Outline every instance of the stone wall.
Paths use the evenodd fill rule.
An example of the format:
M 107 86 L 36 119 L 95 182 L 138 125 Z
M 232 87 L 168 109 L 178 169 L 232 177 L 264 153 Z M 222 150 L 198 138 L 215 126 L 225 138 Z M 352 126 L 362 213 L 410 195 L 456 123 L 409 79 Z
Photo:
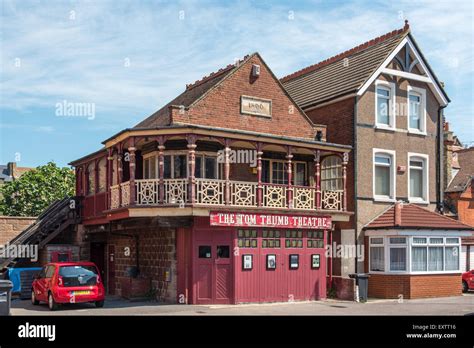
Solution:
M 35 221 L 36 221 L 36 217 L 26 217 L 4 216 L 0 216 L 0 245 L 4 245 L 14 238 Z

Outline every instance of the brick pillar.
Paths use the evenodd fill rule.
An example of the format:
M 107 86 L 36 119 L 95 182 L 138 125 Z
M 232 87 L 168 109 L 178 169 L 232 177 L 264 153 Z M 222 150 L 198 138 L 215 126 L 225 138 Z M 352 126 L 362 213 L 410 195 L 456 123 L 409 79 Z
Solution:
M 187 144 L 188 150 L 189 175 L 188 177 L 189 181 L 189 195 L 188 199 L 191 204 L 195 204 L 195 187 L 196 183 L 195 176 L 195 150 L 197 146 L 195 143 L 196 139 L 196 137 L 192 135 L 188 137 L 188 146 Z
M 315 193 L 315 205 L 316 209 L 320 210 L 321 208 L 321 182 L 320 161 L 320 151 L 318 150 L 316 151 L 315 152 L 314 162 L 315 168 L 315 177 L 314 182 L 316 195 Z
M 263 195 L 262 194 L 262 157 L 263 153 L 261 150 L 262 145 L 259 142 L 257 145 L 257 179 L 258 183 L 257 188 L 257 206 L 260 207 L 262 206 Z
M 225 204 L 227 205 L 231 204 L 230 180 L 229 178 L 230 176 L 230 169 L 229 154 L 231 150 L 228 144 L 228 140 L 226 138 L 225 145 L 226 143 L 224 151 L 225 153 L 224 161 L 225 159 L 224 165 L 224 169 L 225 189 Z
M 343 207 L 342 205 L 343 211 L 345 211 L 347 210 L 347 166 L 349 155 L 348 153 L 344 153 L 343 156 L 342 170 L 343 172 Z
M 162 138 L 157 142 L 159 142 L 158 149 L 158 165 L 159 187 L 159 203 L 163 204 L 164 202 L 164 152 L 165 148 L 164 144 L 164 140 Z
M 292 183 L 291 185 L 292 177 L 292 160 L 293 156 L 291 153 L 291 148 L 292 147 L 288 146 L 287 155 L 286 154 L 287 164 L 287 170 L 288 188 L 287 197 L 287 205 L 289 209 L 293 209 L 293 200 Z
M 132 146 L 128 148 L 129 154 L 129 168 L 130 178 L 129 182 L 130 198 L 130 202 L 129 204 L 131 205 L 135 204 L 135 170 L 136 166 L 135 159 L 135 154 L 136 148 L 132 145 Z M 133 140 L 132 144 L 134 144 Z

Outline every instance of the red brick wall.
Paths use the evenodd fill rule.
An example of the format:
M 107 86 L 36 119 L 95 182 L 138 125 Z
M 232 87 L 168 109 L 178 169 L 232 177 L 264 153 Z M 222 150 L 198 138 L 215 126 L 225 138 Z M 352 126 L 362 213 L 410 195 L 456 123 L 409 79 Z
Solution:
M 156 294 L 156 299 L 165 302 L 176 302 L 176 256 L 175 229 L 158 228 L 154 226 L 141 225 L 136 227 L 116 232 L 134 235 L 139 234 L 139 256 L 140 276 L 151 279 L 151 285 Z M 136 265 L 136 253 L 135 240 L 129 237 L 113 235 L 106 241 L 110 244 L 115 245 L 115 260 L 116 294 L 121 295 L 121 285 L 127 276 L 126 272 L 128 267 Z M 170 281 L 165 280 L 165 271 L 170 270 Z M 130 256 L 125 256 L 124 251 L 126 247 L 130 248 Z
M 461 275 L 459 274 L 414 275 L 371 274 L 369 280 L 369 297 L 382 298 L 397 298 L 401 295 L 406 299 L 437 297 L 457 296 L 461 296 Z
M 194 106 L 184 113 L 173 112 L 172 119 L 173 123 L 181 123 L 196 124 L 242 130 L 266 133 L 278 135 L 309 138 L 313 139 L 316 132 L 312 125 L 304 115 L 296 107 L 286 94 L 281 86 L 264 65 L 258 56 L 253 56 L 239 69 L 225 80 Z M 240 114 L 240 95 L 244 95 L 272 100 L 272 118 Z M 253 78 L 251 74 L 252 64 L 258 64 L 262 68 L 259 78 Z

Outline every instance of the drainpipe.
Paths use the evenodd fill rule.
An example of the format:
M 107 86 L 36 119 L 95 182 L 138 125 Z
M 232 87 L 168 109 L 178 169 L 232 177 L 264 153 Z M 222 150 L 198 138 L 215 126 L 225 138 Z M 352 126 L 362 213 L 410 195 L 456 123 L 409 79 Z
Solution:
M 444 114 L 443 110 L 448 105 L 444 105 L 439 107 L 438 112 L 438 117 L 437 140 L 436 163 L 437 195 L 437 209 L 439 213 L 444 214 L 444 194 L 443 171 L 443 138 Z
M 357 175 L 356 176 L 357 170 L 357 129 L 358 99 L 358 95 L 356 95 L 354 99 L 354 109 L 353 132 L 353 161 L 354 165 L 352 174 L 354 182 L 353 189 L 354 187 L 354 213 L 353 217 L 355 226 L 355 250 L 357 250 L 358 242 L 358 209 L 357 198 L 358 194 Z M 358 258 L 356 254 L 355 259 L 355 267 L 354 272 L 357 273 L 358 269 Z

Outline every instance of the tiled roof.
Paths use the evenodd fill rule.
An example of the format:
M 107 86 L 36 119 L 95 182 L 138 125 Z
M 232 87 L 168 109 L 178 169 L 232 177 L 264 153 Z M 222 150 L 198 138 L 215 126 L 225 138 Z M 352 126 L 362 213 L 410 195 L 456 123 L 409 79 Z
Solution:
M 458 221 L 434 212 L 430 211 L 415 204 L 400 204 L 400 215 L 398 220 L 396 221 L 395 205 L 391 206 L 385 211 L 365 226 L 364 229 L 386 229 L 391 228 L 404 229 L 408 228 L 425 229 L 474 230 L 474 227 L 462 223 Z
M 381 36 L 321 62 L 310 66 L 282 78 L 281 81 L 293 99 L 303 108 L 357 91 L 364 84 L 409 32 L 409 27 L 407 22 L 404 27 Z
M 168 114 L 168 109 L 171 105 L 188 107 L 217 85 L 221 81 L 238 67 L 244 61 L 251 56 L 247 55 L 240 61 L 234 64 L 230 64 L 216 72 L 214 72 L 191 84 L 186 85 L 186 90 L 166 105 L 132 128 L 150 128 L 169 125 Z
M 474 178 L 474 147 L 469 148 L 456 151 L 459 165 L 459 171 L 453 179 L 447 188 L 445 192 L 463 192 L 469 185 Z

